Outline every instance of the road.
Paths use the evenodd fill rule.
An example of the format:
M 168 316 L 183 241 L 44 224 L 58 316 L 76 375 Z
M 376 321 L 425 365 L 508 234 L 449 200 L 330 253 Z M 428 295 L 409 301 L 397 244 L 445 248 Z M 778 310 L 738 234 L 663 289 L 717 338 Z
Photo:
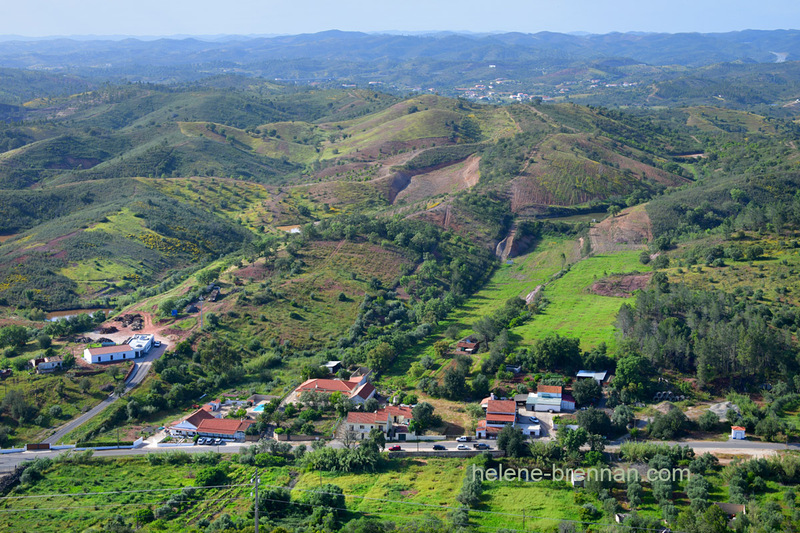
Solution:
M 60 427 L 51 435 L 41 442 L 50 444 L 56 444 L 69 433 L 87 422 L 98 415 L 112 404 L 118 399 L 118 395 L 112 394 L 84 414 L 66 423 Z M 145 357 L 136 361 L 134 370 L 126 381 L 126 393 L 143 382 L 152 365 L 152 362 L 159 358 L 166 351 L 166 346 L 162 340 L 162 345 L 157 348 L 152 348 Z
M 710 452 L 747 455 L 765 455 L 781 450 L 793 450 L 800 451 L 800 444 L 767 443 L 746 441 L 692 441 L 676 442 L 660 442 L 663 444 L 689 446 L 698 453 Z M 227 443 L 219 446 L 161 447 L 150 446 L 136 449 L 99 450 L 94 452 L 94 456 L 107 457 L 136 456 L 151 453 L 166 453 L 178 450 L 189 453 L 199 453 L 213 451 L 227 454 L 238 453 L 241 448 L 251 446 L 251 443 Z M 0 455 L 0 472 L 8 472 L 12 470 L 18 465 L 39 457 L 55 458 L 64 451 L 32 451 Z M 462 443 L 451 441 L 425 442 L 387 443 L 387 451 L 390 445 L 399 444 L 404 452 L 433 452 L 433 445 L 444 445 L 447 452 L 457 451 L 457 446 Z M 342 441 L 332 441 L 327 445 L 338 449 L 343 446 Z M 289 442 L 293 446 L 303 445 L 310 446 L 309 442 L 305 441 Z M 617 444 L 607 446 L 606 451 L 614 451 L 619 448 Z M 488 442 L 491 449 L 496 450 L 496 442 Z M 466 444 L 472 450 L 472 442 Z

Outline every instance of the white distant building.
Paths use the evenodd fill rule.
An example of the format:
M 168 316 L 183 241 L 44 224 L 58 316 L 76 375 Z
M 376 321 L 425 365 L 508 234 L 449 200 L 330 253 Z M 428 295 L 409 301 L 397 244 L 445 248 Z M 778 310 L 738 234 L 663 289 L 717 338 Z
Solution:
M 746 436 L 746 428 L 739 426 L 732 426 L 731 431 L 731 439 L 738 440 L 745 440 Z
M 87 363 L 92 364 L 111 362 L 115 362 L 143 357 L 152 347 L 154 340 L 154 335 L 150 334 L 140 334 L 131 338 L 127 344 L 89 348 L 84 349 L 84 359 Z

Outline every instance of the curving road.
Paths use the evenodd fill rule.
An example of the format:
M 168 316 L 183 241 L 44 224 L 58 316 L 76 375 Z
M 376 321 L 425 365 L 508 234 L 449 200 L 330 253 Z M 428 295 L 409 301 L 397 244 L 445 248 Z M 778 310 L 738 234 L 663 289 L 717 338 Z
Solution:
M 120 398 L 113 393 L 106 398 L 93 408 L 77 418 L 73 419 L 61 426 L 52 434 L 41 442 L 55 445 L 68 434 L 98 415 Z M 138 385 L 144 380 L 152 365 L 152 362 L 162 356 L 166 349 L 166 344 L 162 341 L 161 347 L 156 348 L 152 348 L 145 357 L 135 362 L 133 371 L 126 381 L 126 393 Z

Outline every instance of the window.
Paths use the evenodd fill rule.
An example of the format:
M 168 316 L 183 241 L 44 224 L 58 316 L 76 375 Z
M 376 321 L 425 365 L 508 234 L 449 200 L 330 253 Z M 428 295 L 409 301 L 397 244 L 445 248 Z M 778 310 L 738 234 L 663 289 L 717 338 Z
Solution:
M 364 425 L 360 425 L 360 427 L 359 428 L 363 430 L 364 429 Z
M 114 357 L 115 356 L 111 355 L 110 356 L 109 360 L 112 361 L 113 361 Z

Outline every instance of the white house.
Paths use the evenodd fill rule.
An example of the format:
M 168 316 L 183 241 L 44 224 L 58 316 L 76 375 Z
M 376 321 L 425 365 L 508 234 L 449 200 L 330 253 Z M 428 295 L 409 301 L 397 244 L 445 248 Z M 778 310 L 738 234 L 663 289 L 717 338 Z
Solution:
M 349 412 L 347 417 L 346 426 L 348 430 L 356 433 L 359 439 L 365 439 L 371 430 L 376 428 L 381 430 L 387 437 L 392 438 L 397 437 L 401 440 L 405 440 L 405 436 L 408 432 L 408 425 L 412 419 L 412 408 L 403 406 L 389 406 L 379 409 L 375 412 Z
M 541 412 L 550 412 L 573 411 L 576 407 L 574 398 L 571 395 L 563 393 L 563 388 L 559 386 L 538 385 L 537 393 L 530 393 L 526 402 L 526 409 Z
M 738 440 L 745 440 L 746 436 L 746 428 L 739 426 L 731 426 L 731 439 Z
M 114 362 L 142 357 L 146 355 L 153 346 L 154 340 L 154 335 L 150 334 L 136 334 L 126 344 L 88 348 L 84 352 L 84 359 L 91 364 L 109 362 Z
M 134 359 L 136 352 L 132 349 L 130 345 L 125 344 L 121 345 L 92 348 L 86 348 L 84 351 L 84 358 L 88 364 L 92 364 L 108 362 L 117 362 L 125 360 Z
M 197 434 L 202 437 L 210 437 L 238 441 L 240 442 L 245 440 L 247 430 L 254 422 L 250 420 L 226 419 L 219 419 L 213 418 L 201 420 L 197 428 Z
M 63 356 L 55 356 L 53 357 L 48 357 L 32 359 L 30 361 L 32 368 L 38 373 L 49 373 L 62 368 L 63 362 Z
M 516 423 L 516 402 L 512 400 L 496 400 L 492 399 L 487 402 L 486 418 L 478 423 L 476 430 L 476 436 L 480 438 L 496 438 L 502 428 L 509 424 L 515 427 Z
M 170 434 L 174 436 L 194 436 L 201 421 L 216 418 L 209 410 L 201 408 L 186 417 L 171 425 L 167 428 Z
M 140 357 L 146 355 L 152 347 L 154 342 L 154 335 L 150 334 L 136 334 L 127 343 L 135 353 L 135 357 Z

